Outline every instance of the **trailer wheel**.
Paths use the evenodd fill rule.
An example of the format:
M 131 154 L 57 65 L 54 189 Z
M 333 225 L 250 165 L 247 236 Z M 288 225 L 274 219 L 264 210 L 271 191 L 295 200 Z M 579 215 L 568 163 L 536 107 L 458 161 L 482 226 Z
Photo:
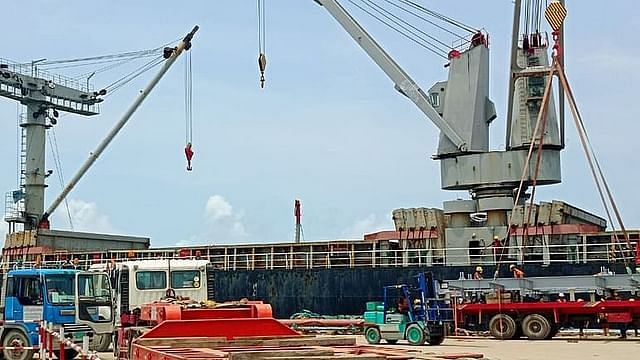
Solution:
M 381 335 L 379 329 L 375 327 L 368 327 L 365 331 L 365 337 L 368 343 L 371 344 L 379 344 L 381 339 Z
M 515 336 L 517 332 L 517 328 L 515 320 L 511 316 L 504 314 L 498 314 L 493 316 L 489 323 L 489 329 L 492 336 L 499 339 L 511 339 Z
M 539 314 L 530 314 L 523 319 L 522 324 L 522 328 L 524 335 L 528 338 L 532 340 L 542 340 L 548 337 L 551 332 L 552 328 L 549 320 L 545 317 Z
M 551 330 L 549 334 L 545 339 L 547 340 L 551 339 L 557 335 L 559 333 L 560 329 L 560 325 L 556 324 L 552 324 L 551 326 Z
M 408 341 L 410 345 L 423 345 L 425 341 L 425 335 L 423 329 L 419 325 L 415 324 L 410 324 L 406 329 L 405 336 Z
M 3 347 L 31 347 L 32 345 L 29 339 L 23 331 L 17 330 L 10 330 L 4 337 L 2 343 Z M 10 360 L 31 360 L 35 351 L 22 349 L 23 350 L 16 349 L 12 350 L 4 349 L 2 353 L 3 353 L 5 359 Z

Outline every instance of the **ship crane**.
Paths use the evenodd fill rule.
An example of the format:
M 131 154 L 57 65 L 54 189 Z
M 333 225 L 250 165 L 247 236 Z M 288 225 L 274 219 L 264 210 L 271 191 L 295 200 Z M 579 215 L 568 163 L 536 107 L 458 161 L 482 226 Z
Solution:
M 508 241 L 516 208 L 525 205 L 527 198 L 531 196 L 531 204 L 523 221 L 522 243 L 516 245 L 521 247 L 519 258 L 523 260 L 529 232 L 525 226 L 538 224 L 532 218 L 533 198 L 536 186 L 561 183 L 560 151 L 565 148 L 564 99 L 568 86 L 565 79 L 558 90 L 559 120 L 556 113 L 553 91 L 550 86 L 556 65 L 561 66 L 564 61 L 564 55 L 559 46 L 563 41 L 564 0 L 553 0 L 547 11 L 552 18 L 554 65 L 548 57 L 548 41 L 542 27 L 542 20 L 545 15 L 545 3 L 529 0 L 515 0 L 511 53 L 505 150 L 489 151 L 489 126 L 496 117 L 495 108 L 489 97 L 489 52 L 488 43 L 480 31 L 474 34 L 467 49 L 454 49 L 449 52 L 449 80 L 437 83 L 425 92 L 393 59 L 337 0 L 313 0 L 326 10 L 393 82 L 396 89 L 411 100 L 441 132 L 437 153 L 432 157 L 441 163 L 441 187 L 445 190 L 468 190 L 472 196 L 470 200 L 445 201 L 443 213 L 450 216 L 449 227 L 445 229 L 446 248 L 467 248 L 478 232 L 485 238 L 503 238 Z M 347 0 L 351 4 L 397 31 L 388 21 L 396 24 L 415 35 L 404 20 L 396 21 L 391 12 L 369 0 Z M 605 189 L 629 247 L 630 242 L 601 170 L 593 168 L 593 151 L 584 148 L 610 222 L 614 226 L 601 187 Z M 420 10 L 430 14 L 434 13 L 411 0 L 384 1 L 402 11 Z M 585 223 L 603 226 L 606 222 L 586 212 Z M 483 225 L 472 227 L 469 220 L 475 214 L 484 214 Z M 640 264 L 640 245 L 636 251 L 636 263 Z M 583 131 L 577 121 L 578 131 L 581 136 Z M 530 186 L 532 190 L 530 195 L 525 193 Z M 450 20 L 439 13 L 438 18 Z
M 427 91 L 423 90 L 393 59 L 337 0 L 314 0 L 327 10 L 342 27 L 393 82 L 396 89 L 415 103 L 424 115 L 441 131 L 437 153 L 432 157 L 441 163 L 441 187 L 445 190 L 468 190 L 472 199 L 444 202 L 444 213 L 452 216 L 452 223 L 460 222 L 459 227 L 468 227 L 470 213 L 486 213 L 486 228 L 459 232 L 446 234 L 448 246 L 460 248 L 467 247 L 472 231 L 490 239 L 496 235 L 505 236 L 509 225 L 507 214 L 515 207 L 515 195 L 518 189 L 526 190 L 535 181 L 537 185 L 555 184 L 561 182 L 560 165 L 560 152 L 565 142 L 561 140 L 553 100 L 547 113 L 546 130 L 541 137 L 534 133 L 535 121 L 539 107 L 538 103 L 545 83 L 544 76 L 521 78 L 516 83 L 509 107 L 514 109 L 512 118 L 508 120 L 510 138 L 506 149 L 499 151 L 489 150 L 489 126 L 496 117 L 495 107 L 489 97 L 489 47 L 487 41 L 480 41 L 476 33 L 468 48 L 449 53 L 448 80 L 437 83 Z M 524 72 L 530 65 L 543 66 L 550 65 L 546 56 L 546 44 L 540 44 L 529 57 L 531 63 L 521 67 L 513 67 L 512 72 Z M 532 141 L 541 142 L 541 162 L 538 173 L 534 173 L 534 161 L 527 152 Z M 522 52 L 515 39 L 514 61 L 521 65 Z M 412 1 L 401 0 L 397 6 L 408 6 L 429 11 Z M 518 38 L 520 17 L 517 13 L 514 22 L 514 38 Z M 527 80 L 536 86 L 524 87 Z M 348 1 L 362 9 L 354 0 Z M 362 0 L 361 4 L 374 3 Z
M 160 51 L 161 55 L 100 91 L 89 91 L 89 87 L 76 81 L 58 76 L 37 77 L 33 61 L 30 68 L 23 64 L 0 64 L 0 95 L 24 104 L 27 108 L 27 114 L 21 125 L 24 129 L 22 159 L 24 164 L 21 170 L 24 180 L 21 184 L 23 189 L 8 193 L 5 202 L 5 220 L 11 224 L 9 231 L 16 232 L 16 224 L 22 223 L 25 230 L 34 230 L 38 228 L 49 228 L 49 217 L 71 191 L 128 121 L 160 80 L 183 52 L 191 48 L 191 40 L 200 27 L 196 26 L 175 46 L 167 46 L 149 51 L 122 54 L 128 56 Z M 142 73 L 162 63 L 160 69 L 106 136 L 90 154 L 77 172 L 45 211 L 44 200 L 45 179 L 48 175 L 45 169 L 45 133 L 47 128 L 55 124 L 60 111 L 87 116 L 97 115 L 99 111 L 98 105 L 107 94 L 107 88 L 112 93 Z M 187 62 L 185 103 L 187 112 L 187 146 L 184 151 L 188 161 L 188 170 L 191 170 L 190 160 L 193 155 L 191 148 L 191 99 L 190 62 Z M 55 64 L 101 59 L 111 59 L 115 56 L 104 56 L 100 57 L 49 62 Z M 105 68 L 113 67 L 109 64 Z M 89 78 L 96 73 L 89 74 Z M 120 63 L 129 61 L 125 59 Z

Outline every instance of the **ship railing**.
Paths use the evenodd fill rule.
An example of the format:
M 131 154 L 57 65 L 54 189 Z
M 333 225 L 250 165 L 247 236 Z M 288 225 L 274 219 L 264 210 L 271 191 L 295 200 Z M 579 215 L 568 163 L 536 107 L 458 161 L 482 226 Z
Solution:
M 381 249 L 374 245 L 367 249 L 361 249 L 366 243 L 359 242 L 342 247 L 338 250 L 319 250 L 313 246 L 307 246 L 305 251 L 296 250 L 293 246 L 274 245 L 270 247 L 248 248 L 228 247 L 221 249 L 200 248 L 198 256 L 182 256 L 173 250 L 162 251 L 160 250 L 112 251 L 101 253 L 64 253 L 57 259 L 41 261 L 22 261 L 20 267 L 61 267 L 66 259 L 77 258 L 78 268 L 85 269 L 94 264 L 114 261 L 137 260 L 157 260 L 195 258 L 208 260 L 215 269 L 228 270 L 345 268 L 398 267 L 451 266 L 468 266 L 506 264 L 537 264 L 548 265 L 560 263 L 584 264 L 596 261 L 614 263 L 633 263 L 635 259 L 635 249 L 626 249 L 626 245 L 619 242 L 579 244 L 516 245 L 504 246 L 498 249 L 490 247 L 462 248 L 429 248 Z M 14 263 L 5 265 L 13 266 L 19 257 L 13 257 Z
M 338 251 L 273 253 L 257 254 L 241 254 L 213 255 L 208 259 L 217 267 L 224 270 L 285 269 L 304 268 L 308 269 L 317 268 L 391 267 L 432 266 L 466 266 L 506 264 L 538 264 L 549 265 L 555 263 L 586 263 L 596 261 L 618 262 L 633 261 L 634 257 L 631 251 L 621 252 L 612 252 L 611 246 L 620 244 L 613 244 L 573 245 L 559 245 L 531 246 L 524 249 L 517 246 L 502 247 L 502 256 L 489 252 L 482 252 L 474 254 L 469 254 L 469 248 L 425 249 L 367 250 Z

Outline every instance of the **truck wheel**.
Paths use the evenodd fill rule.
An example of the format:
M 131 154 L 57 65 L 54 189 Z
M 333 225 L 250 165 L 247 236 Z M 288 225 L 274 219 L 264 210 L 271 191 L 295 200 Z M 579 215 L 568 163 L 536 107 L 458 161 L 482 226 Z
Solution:
M 405 336 L 408 341 L 410 345 L 423 345 L 425 341 L 425 335 L 423 330 L 419 325 L 415 324 L 412 324 L 407 327 L 406 331 Z
M 19 330 L 10 330 L 3 339 L 2 343 L 3 347 L 31 347 L 32 345 L 29 339 L 25 333 Z M 32 360 L 34 352 L 33 350 L 20 349 L 16 349 L 10 350 L 5 348 L 3 351 L 4 358 L 8 360 Z
M 381 335 L 379 329 L 375 327 L 368 327 L 365 331 L 365 337 L 368 343 L 371 344 L 379 344 L 381 340 Z
M 489 323 L 489 329 L 492 336 L 499 339 L 509 339 L 513 338 L 516 334 L 517 330 L 516 323 L 512 317 L 508 315 L 504 314 L 498 314 L 493 316 Z
M 530 314 L 523 319 L 522 324 L 522 328 L 524 335 L 528 338 L 532 340 L 542 340 L 548 337 L 552 329 L 551 325 L 548 319 L 543 316 L 539 314 Z
M 433 346 L 440 345 L 444 340 L 444 336 L 430 336 L 427 342 L 431 345 Z
M 553 324 L 551 330 L 549 334 L 546 338 L 547 340 L 551 339 L 556 336 L 559 332 L 560 330 L 560 326 L 557 324 Z

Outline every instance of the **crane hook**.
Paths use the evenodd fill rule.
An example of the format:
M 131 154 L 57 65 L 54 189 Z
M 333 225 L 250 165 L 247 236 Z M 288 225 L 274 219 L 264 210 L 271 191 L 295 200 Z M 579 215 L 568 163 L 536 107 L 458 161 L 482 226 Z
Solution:
M 264 74 L 266 68 L 266 64 L 267 60 L 266 61 L 266 56 L 264 53 L 260 53 L 258 59 L 258 63 L 261 76 L 260 77 L 260 84 L 261 88 L 264 88 L 265 79 Z
M 184 150 L 187 161 L 187 171 L 192 171 L 192 167 L 191 163 L 192 157 L 193 159 L 194 151 L 192 150 L 192 146 L 191 142 L 188 142 Z

